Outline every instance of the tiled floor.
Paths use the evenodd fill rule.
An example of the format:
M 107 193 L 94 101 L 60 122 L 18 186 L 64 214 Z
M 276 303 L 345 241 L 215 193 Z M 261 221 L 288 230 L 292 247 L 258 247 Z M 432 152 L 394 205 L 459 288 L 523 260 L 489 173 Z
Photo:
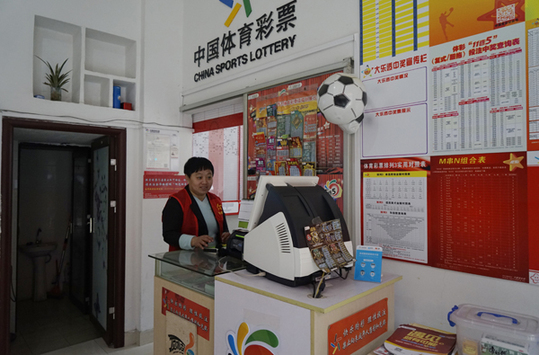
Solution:
M 147 344 L 143 346 L 132 346 L 116 349 L 108 348 L 103 339 L 97 339 L 95 340 L 89 341 L 66 348 L 47 353 L 44 355 L 105 355 L 109 354 L 118 355 L 153 355 L 153 343 Z
M 49 299 L 40 302 L 26 301 L 17 301 L 17 337 L 11 344 L 10 355 L 36 355 L 40 354 L 55 355 L 101 355 L 105 354 L 126 355 L 153 355 L 153 343 L 142 346 L 129 346 L 117 349 L 109 348 L 87 315 L 82 314 L 69 300 L 67 296 L 61 299 Z
M 36 355 L 71 346 L 77 344 L 100 338 L 101 334 L 90 321 L 88 315 L 83 315 L 69 300 L 67 296 L 60 299 L 48 299 L 44 301 L 36 302 L 30 300 L 17 302 L 17 309 L 16 338 L 11 344 L 11 355 Z

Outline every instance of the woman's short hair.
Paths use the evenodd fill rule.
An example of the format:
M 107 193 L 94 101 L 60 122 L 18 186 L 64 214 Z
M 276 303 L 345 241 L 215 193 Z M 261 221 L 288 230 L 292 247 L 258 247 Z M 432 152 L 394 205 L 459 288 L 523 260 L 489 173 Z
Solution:
M 209 159 L 202 157 L 192 157 L 185 163 L 184 168 L 184 174 L 188 177 L 189 177 L 194 173 L 200 171 L 207 170 L 211 170 L 213 176 L 214 174 L 214 169 L 213 165 Z

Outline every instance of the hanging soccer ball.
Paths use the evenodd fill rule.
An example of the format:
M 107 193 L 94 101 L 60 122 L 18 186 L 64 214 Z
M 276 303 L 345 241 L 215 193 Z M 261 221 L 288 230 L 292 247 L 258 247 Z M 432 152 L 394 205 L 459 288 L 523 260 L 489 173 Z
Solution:
M 367 103 L 367 99 L 366 88 L 360 79 L 352 75 L 343 73 L 336 73 L 327 78 L 319 87 L 317 93 L 317 100 L 318 106 L 327 121 L 337 125 L 347 133 L 352 134 L 356 132 L 364 116 L 364 110 Z

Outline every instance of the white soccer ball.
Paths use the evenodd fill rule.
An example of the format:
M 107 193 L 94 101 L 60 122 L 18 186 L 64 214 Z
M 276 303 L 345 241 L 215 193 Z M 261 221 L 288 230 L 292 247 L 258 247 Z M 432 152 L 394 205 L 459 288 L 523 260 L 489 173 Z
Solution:
M 356 132 L 364 116 L 364 112 L 367 101 L 367 95 L 365 86 L 360 79 L 352 75 L 343 73 L 336 73 L 327 78 L 319 87 L 317 93 L 317 102 L 320 110 L 326 119 L 331 123 L 339 125 L 344 131 L 351 134 Z

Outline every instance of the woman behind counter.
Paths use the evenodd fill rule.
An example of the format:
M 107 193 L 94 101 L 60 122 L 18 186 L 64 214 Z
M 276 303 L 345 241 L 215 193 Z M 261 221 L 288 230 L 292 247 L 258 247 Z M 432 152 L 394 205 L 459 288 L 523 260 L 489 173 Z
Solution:
M 162 215 L 163 238 L 169 245 L 169 251 L 180 250 L 192 250 L 196 248 L 203 249 L 214 249 L 226 242 L 229 236 L 225 215 L 222 208 L 222 202 L 219 197 L 210 192 L 213 183 L 214 167 L 208 159 L 200 157 L 191 157 L 184 166 L 184 171 L 188 184 L 185 188 L 170 196 L 163 210 Z

